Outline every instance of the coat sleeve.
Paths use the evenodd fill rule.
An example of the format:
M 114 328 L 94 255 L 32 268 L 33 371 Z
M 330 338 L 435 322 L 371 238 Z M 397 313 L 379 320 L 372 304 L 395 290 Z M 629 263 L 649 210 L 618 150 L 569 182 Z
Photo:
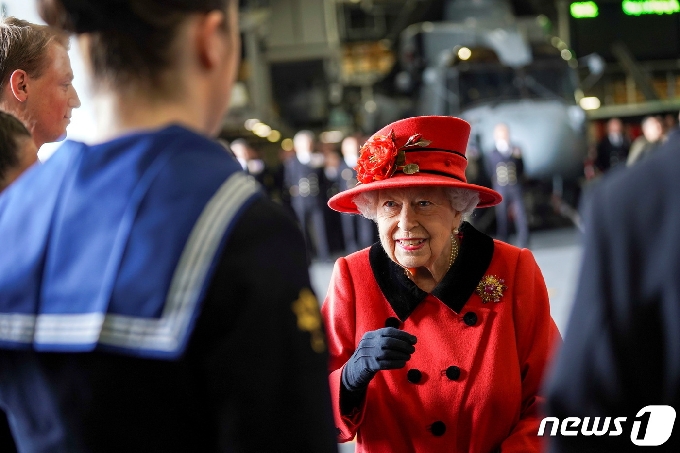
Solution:
M 549 362 L 554 348 L 561 340 L 559 332 L 551 316 L 547 289 L 541 272 L 531 252 L 524 248 L 520 253 L 515 274 L 514 307 L 514 319 L 518 356 L 520 363 L 522 390 L 522 403 L 519 421 L 501 446 L 501 452 L 537 452 L 542 451 L 541 439 L 537 434 L 542 415 L 542 407 L 546 399 L 540 390 L 545 369 Z
M 328 338 L 329 360 L 329 376 L 331 397 L 338 441 L 345 442 L 353 439 L 363 418 L 363 401 L 350 412 L 341 410 L 347 406 L 344 400 L 348 395 L 341 382 L 341 376 L 345 365 L 356 349 L 356 294 L 354 290 L 354 286 L 347 262 L 343 257 L 336 261 L 331 279 L 327 296 L 322 309 L 322 315 L 324 320 Z

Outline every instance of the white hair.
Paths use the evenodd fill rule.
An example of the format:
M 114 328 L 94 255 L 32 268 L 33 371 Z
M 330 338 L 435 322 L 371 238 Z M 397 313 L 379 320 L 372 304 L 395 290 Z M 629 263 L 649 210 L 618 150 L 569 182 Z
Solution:
M 479 203 L 479 194 L 475 191 L 467 189 L 450 187 L 443 187 L 444 191 L 449 199 L 452 208 L 456 211 L 461 212 L 462 216 L 462 220 L 468 220 L 470 216 Z M 373 190 L 360 193 L 353 198 L 353 201 L 356 205 L 362 216 L 374 221 L 376 221 L 377 216 L 378 194 L 378 190 Z

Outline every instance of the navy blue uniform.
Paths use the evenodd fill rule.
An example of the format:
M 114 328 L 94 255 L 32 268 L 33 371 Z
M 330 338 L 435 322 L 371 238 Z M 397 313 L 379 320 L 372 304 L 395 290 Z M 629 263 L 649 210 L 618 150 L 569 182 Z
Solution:
M 216 143 L 173 125 L 159 132 L 135 134 L 92 147 L 68 141 L 46 164 L 30 171 L 0 197 L 0 398 L 0 403 L 8 412 L 12 430 L 21 452 L 167 452 L 278 451 L 291 452 L 336 451 L 327 385 L 325 345 L 315 298 L 310 291 L 303 240 L 293 221 L 260 192 L 256 183 L 239 171 L 238 166 Z
M 523 174 L 523 161 L 521 157 L 515 157 L 512 153 L 506 156 L 494 148 L 490 156 L 486 159 L 487 171 L 492 181 L 492 188 L 503 196 L 503 201 L 495 206 L 497 229 L 497 238 L 502 241 L 508 242 L 509 233 L 508 228 L 508 207 L 513 209 L 515 226 L 517 233 L 517 246 L 521 248 L 526 247 L 528 240 L 528 224 L 521 183 L 521 178 Z M 516 147 L 509 145 L 513 151 Z
M 290 195 L 290 202 L 309 245 L 309 250 L 313 252 L 318 259 L 325 260 L 330 259 L 329 249 L 323 212 L 326 208 L 326 201 L 322 192 L 323 177 L 323 168 L 314 168 L 300 162 L 297 156 L 293 156 L 284 163 L 284 188 Z
M 603 173 L 619 165 L 625 165 L 631 144 L 627 138 L 622 137 L 618 143 L 612 143 L 612 142 L 607 134 L 597 145 L 597 154 L 595 162 L 596 167 Z
M 647 405 L 670 405 L 680 411 L 680 217 L 680 143 L 676 139 L 632 169 L 613 173 L 595 188 L 585 207 L 584 254 L 575 302 L 559 357 L 547 387 L 549 398 L 548 414 L 559 418 L 578 417 L 600 417 L 601 425 L 606 417 L 627 417 L 621 436 L 556 436 L 551 449 L 556 452 L 612 452 L 641 451 L 630 439 L 636 414 Z M 668 441 L 652 451 L 680 452 L 680 431 L 676 418 L 674 433 Z

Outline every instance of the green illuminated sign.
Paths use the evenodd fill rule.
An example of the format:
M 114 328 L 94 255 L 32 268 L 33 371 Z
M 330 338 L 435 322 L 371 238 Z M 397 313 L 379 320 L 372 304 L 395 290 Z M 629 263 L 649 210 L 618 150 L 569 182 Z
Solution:
M 648 14 L 658 14 L 656 15 L 671 14 L 680 12 L 680 3 L 676 0 L 623 0 L 622 7 L 623 11 L 626 15 L 637 16 Z
M 572 17 L 577 18 L 592 18 L 597 17 L 599 12 L 598 7 L 593 1 L 586 1 L 584 2 L 575 2 L 570 5 L 570 10 Z

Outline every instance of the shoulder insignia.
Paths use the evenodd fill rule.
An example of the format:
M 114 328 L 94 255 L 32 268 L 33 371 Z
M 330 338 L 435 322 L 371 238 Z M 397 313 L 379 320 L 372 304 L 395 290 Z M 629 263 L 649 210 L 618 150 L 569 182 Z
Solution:
M 297 315 L 297 325 L 299 329 L 310 333 L 311 337 L 310 341 L 312 349 L 318 353 L 324 352 L 326 347 L 325 342 L 318 302 L 311 290 L 307 288 L 303 288 L 300 292 L 299 297 L 292 305 L 292 311 Z

